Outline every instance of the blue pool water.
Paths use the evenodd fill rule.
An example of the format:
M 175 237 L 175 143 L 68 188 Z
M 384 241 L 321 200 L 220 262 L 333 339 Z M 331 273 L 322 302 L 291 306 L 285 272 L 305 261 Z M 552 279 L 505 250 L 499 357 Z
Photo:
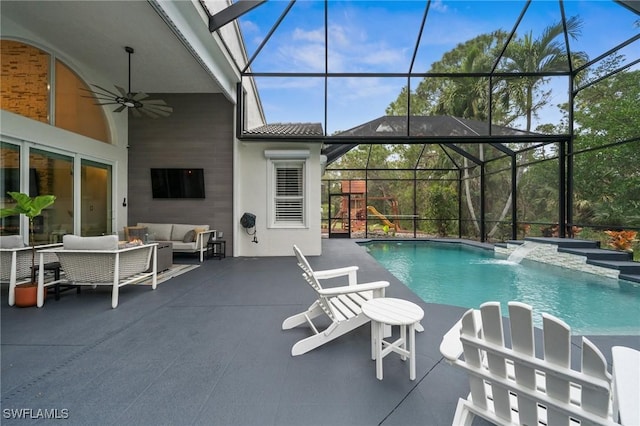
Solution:
M 536 326 L 541 324 L 540 312 L 547 312 L 565 321 L 576 334 L 640 334 L 640 284 L 598 276 L 525 260 L 520 263 L 508 262 L 506 257 L 490 251 L 454 243 L 418 242 L 372 242 L 364 245 L 373 257 L 426 302 L 474 308 L 487 301 L 500 301 L 502 306 L 503 315 L 507 315 L 507 302 L 513 300 L 527 303 L 534 307 Z

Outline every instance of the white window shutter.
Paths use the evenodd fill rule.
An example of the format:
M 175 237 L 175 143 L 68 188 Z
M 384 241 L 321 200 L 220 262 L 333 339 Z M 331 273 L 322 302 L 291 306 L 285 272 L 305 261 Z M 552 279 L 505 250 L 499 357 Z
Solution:
M 290 163 L 275 163 L 275 195 L 274 204 L 275 222 L 282 224 L 304 224 L 304 182 L 303 163 Z

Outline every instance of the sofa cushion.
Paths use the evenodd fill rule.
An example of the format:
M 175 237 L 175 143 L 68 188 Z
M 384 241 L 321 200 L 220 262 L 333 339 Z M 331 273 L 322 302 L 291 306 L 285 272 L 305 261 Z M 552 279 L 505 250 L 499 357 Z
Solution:
M 188 243 L 184 243 L 179 241 L 175 242 L 176 241 L 172 242 L 172 250 L 175 252 L 194 252 L 197 250 L 195 242 Z
M 69 250 L 114 250 L 118 249 L 118 236 L 114 235 L 99 236 L 93 237 L 86 237 L 71 235 L 63 235 L 63 248 Z
M 0 248 L 10 249 L 17 248 L 21 248 L 25 247 L 23 240 L 21 235 L 10 235 L 8 236 L 0 236 Z
M 170 240 L 173 241 L 182 241 L 188 231 L 193 230 L 197 228 L 203 228 L 206 230 L 210 229 L 208 225 L 201 225 L 179 224 L 174 224 Z
M 193 242 L 195 240 L 196 234 L 195 230 L 189 230 L 184 236 L 182 240 L 182 242 L 187 243 Z
M 149 239 L 157 241 L 168 241 L 172 240 L 172 232 L 173 224 L 145 223 L 137 223 L 137 226 L 147 227 L 148 229 Z M 180 236 L 179 240 L 181 240 L 184 235 L 184 233 Z

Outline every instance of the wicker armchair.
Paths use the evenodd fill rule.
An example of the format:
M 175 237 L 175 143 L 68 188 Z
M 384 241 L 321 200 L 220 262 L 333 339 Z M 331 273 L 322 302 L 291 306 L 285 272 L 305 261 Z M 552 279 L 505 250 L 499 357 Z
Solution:
M 32 247 L 23 245 L 22 236 L 17 235 L 13 236 L 4 236 L 0 237 L 0 283 L 9 283 L 8 304 L 12 307 L 15 303 L 15 289 L 16 285 L 27 283 L 31 281 L 32 251 Z M 41 262 L 48 263 L 53 262 L 57 262 L 57 256 L 53 253 L 48 253 L 42 257 L 36 253 L 35 261 L 37 266 Z M 44 245 L 36 246 L 36 251 L 53 248 L 61 246 L 61 244 Z
M 58 283 L 73 285 L 112 286 L 112 308 L 118 307 L 119 288 L 125 285 L 137 283 L 152 277 L 152 289 L 156 289 L 157 281 L 157 243 L 123 248 L 118 248 L 118 236 L 84 237 L 65 235 L 63 239 L 63 248 L 43 251 L 41 256 L 51 253 L 56 253 L 65 277 L 57 281 L 44 284 L 42 266 L 38 286 L 38 301 L 37 306 L 41 307 L 44 302 L 44 287 Z

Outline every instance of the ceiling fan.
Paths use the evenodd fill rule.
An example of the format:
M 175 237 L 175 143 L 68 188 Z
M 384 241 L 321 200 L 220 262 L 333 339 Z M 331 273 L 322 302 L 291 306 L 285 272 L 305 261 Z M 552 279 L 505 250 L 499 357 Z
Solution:
M 147 99 L 148 95 L 142 92 L 131 92 L 131 56 L 134 52 L 133 48 L 127 46 L 123 49 L 129 54 L 128 82 L 129 86 L 127 91 L 116 85 L 117 93 L 106 89 L 98 85 L 90 84 L 97 90 L 87 90 L 99 101 L 98 105 L 118 105 L 114 112 L 121 112 L 126 109 L 131 111 L 132 115 L 139 118 L 143 114 L 152 118 L 165 117 L 170 115 L 173 110 L 171 106 L 167 105 L 165 101 L 160 99 Z

